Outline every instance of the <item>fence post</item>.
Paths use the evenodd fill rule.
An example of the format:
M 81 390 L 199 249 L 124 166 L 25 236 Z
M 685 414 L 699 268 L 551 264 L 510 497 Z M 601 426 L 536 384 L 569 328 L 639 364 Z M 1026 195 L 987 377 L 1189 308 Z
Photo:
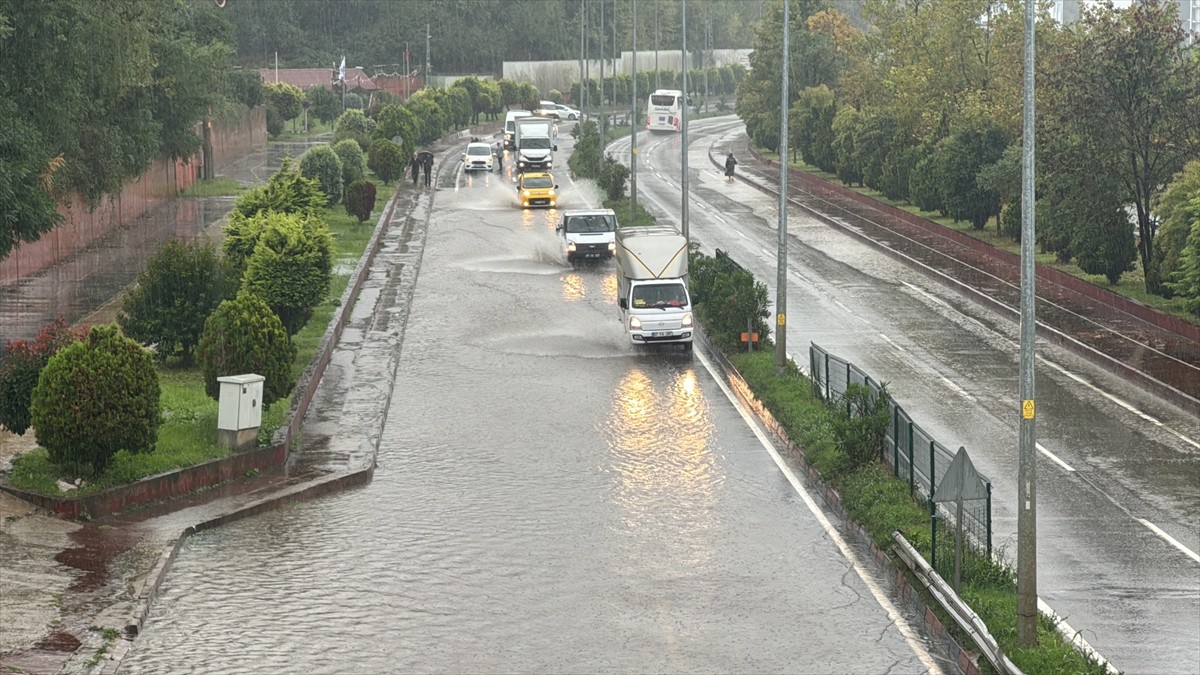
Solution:
M 934 499 L 934 495 L 936 488 L 936 475 L 934 471 L 935 463 L 935 448 L 934 441 L 930 440 L 929 444 L 930 460 L 930 469 L 929 474 L 930 486 L 928 498 L 929 498 L 931 522 L 931 566 L 936 572 L 937 526 L 937 507 Z
M 810 380 L 813 390 L 813 394 L 819 396 L 819 383 L 820 379 L 817 374 L 816 361 L 816 355 L 814 347 L 811 343 L 810 346 L 810 361 L 809 365 L 810 373 Z
M 825 360 L 824 369 L 826 390 L 825 391 L 825 399 L 828 404 L 830 397 L 831 385 L 829 367 L 829 362 L 830 356 L 828 352 L 825 352 Z
M 992 554 L 992 484 L 988 480 L 987 485 L 986 519 L 987 533 L 986 540 L 987 554 L 990 561 Z
M 898 455 L 899 441 L 899 407 L 894 403 L 892 404 L 893 420 L 893 476 L 899 477 Z
M 915 465 L 914 459 L 913 424 L 911 420 L 908 424 L 908 452 L 909 474 L 910 496 L 913 495 L 915 488 L 915 473 L 914 469 Z

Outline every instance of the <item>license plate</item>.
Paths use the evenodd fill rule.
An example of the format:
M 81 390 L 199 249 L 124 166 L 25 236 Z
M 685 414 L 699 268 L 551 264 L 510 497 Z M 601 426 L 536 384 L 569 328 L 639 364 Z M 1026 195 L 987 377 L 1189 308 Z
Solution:
M 650 333 L 650 337 L 665 337 L 671 335 L 671 331 L 654 331 Z

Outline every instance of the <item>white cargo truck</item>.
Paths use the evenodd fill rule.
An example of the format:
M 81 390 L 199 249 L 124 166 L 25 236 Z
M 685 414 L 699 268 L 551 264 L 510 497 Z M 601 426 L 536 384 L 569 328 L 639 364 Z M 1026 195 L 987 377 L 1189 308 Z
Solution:
M 688 356 L 692 354 L 694 322 L 687 285 L 688 257 L 687 240 L 671 226 L 656 225 L 647 227 L 626 227 L 618 229 L 616 236 L 616 259 L 618 290 L 617 301 L 621 320 L 633 344 L 641 345 L 664 344 L 680 344 Z
M 555 228 L 562 238 L 566 258 L 569 263 L 594 260 L 608 260 L 614 256 L 615 247 L 615 234 L 618 228 L 616 214 L 612 209 L 590 209 L 586 210 L 567 210 Z
M 558 149 L 554 142 L 555 121 L 549 118 L 528 116 L 515 119 L 515 141 L 518 171 L 546 171 L 553 168 L 553 152 Z

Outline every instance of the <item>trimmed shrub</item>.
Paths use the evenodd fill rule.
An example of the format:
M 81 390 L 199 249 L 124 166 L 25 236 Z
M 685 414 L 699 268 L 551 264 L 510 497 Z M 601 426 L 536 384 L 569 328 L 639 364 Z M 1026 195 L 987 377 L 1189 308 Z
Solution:
M 296 214 L 273 214 L 268 217 L 253 254 L 248 261 L 242 283 L 242 289 L 261 297 L 279 317 L 291 337 L 307 323 L 315 306 L 323 299 L 329 288 L 331 279 L 332 236 L 322 220 L 314 218 L 305 218 Z
M 368 168 L 386 185 L 403 176 L 411 153 L 405 153 L 402 147 L 386 139 L 377 139 L 372 142 L 368 160 Z
M 137 279 L 137 284 L 125 297 L 117 320 L 126 335 L 144 344 L 157 343 L 155 353 L 159 359 L 165 359 L 179 352 L 185 365 L 192 365 L 194 346 L 198 343 L 205 319 L 224 297 L 224 270 L 214 244 L 205 242 L 185 242 L 173 240 L 163 245 Z
M 309 149 L 300 160 L 300 172 L 303 176 L 317 181 L 326 197 L 329 206 L 335 205 L 341 201 L 344 186 L 342 162 L 336 153 L 327 144 Z
M 279 318 L 263 300 L 254 294 L 243 292 L 234 299 L 223 302 L 207 319 L 197 352 L 204 379 L 206 395 L 215 400 L 219 400 L 219 386 L 218 377 L 252 373 L 264 376 L 263 403 L 264 410 L 276 401 L 286 397 L 294 384 L 291 368 L 297 350 L 289 341 L 287 333 Z
M 331 147 L 342 163 L 343 186 L 349 186 L 354 182 L 363 178 L 366 170 L 364 149 L 359 146 L 357 142 L 349 140 L 344 140 Z
M 33 391 L 37 384 L 40 373 L 52 356 L 66 346 L 83 339 L 87 333 L 87 328 L 71 329 L 62 317 L 42 327 L 34 341 L 14 340 L 7 341 L 5 354 L 0 359 L 0 425 L 18 435 L 23 435 L 31 425 L 30 406 Z
M 347 139 L 355 140 L 365 152 L 376 129 L 376 122 L 365 115 L 362 110 L 352 109 L 348 104 L 346 109 L 338 118 L 334 129 L 333 143 L 337 143 Z
M 150 353 L 134 341 L 123 336 L 115 324 L 92 327 L 84 341 L 71 344 L 50 359 L 40 376 L 32 397 L 30 409 L 38 443 L 47 449 L 50 459 L 56 464 L 82 473 L 86 467 L 95 475 L 101 473 L 118 450 L 133 453 L 151 451 L 155 445 L 160 418 L 160 389 L 157 372 Z
M 376 188 L 373 182 L 360 180 L 351 184 L 347 190 L 346 209 L 349 214 L 357 218 L 360 223 L 369 219 L 374 208 L 376 200 Z
M 756 281 L 751 273 L 738 265 L 722 251 L 712 258 L 694 249 L 689 254 L 689 292 L 698 317 L 704 324 L 706 334 L 724 351 L 733 352 L 743 348 L 738 337 L 748 329 L 759 334 L 758 349 L 767 349 L 773 344 L 766 318 L 770 316 L 770 304 L 767 287 L 762 283 Z
M 280 167 L 266 184 L 250 189 L 239 196 L 235 202 L 231 218 L 236 214 L 251 217 L 265 211 L 292 213 L 321 213 L 328 204 L 327 198 L 316 180 L 303 176 L 290 157 L 285 156 Z

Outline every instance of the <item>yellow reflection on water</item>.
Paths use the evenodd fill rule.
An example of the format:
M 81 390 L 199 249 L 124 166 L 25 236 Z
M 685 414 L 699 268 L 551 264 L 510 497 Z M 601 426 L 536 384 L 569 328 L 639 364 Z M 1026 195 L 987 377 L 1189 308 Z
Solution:
M 608 302 L 612 304 L 616 304 L 618 288 L 617 278 L 615 272 L 605 275 L 601 283 L 602 297 Z
M 532 231 L 534 226 L 536 216 L 532 210 L 527 208 L 522 210 L 522 221 L 521 226 L 524 231 Z
M 570 302 L 579 301 L 585 298 L 586 292 L 584 281 L 580 275 L 575 273 L 572 273 L 562 276 L 562 294 L 564 299 Z
M 704 533 L 717 524 L 716 490 L 724 480 L 724 474 L 709 445 L 713 432 L 710 411 L 693 370 L 649 373 L 634 367 L 621 379 L 613 393 L 607 428 L 615 486 L 614 501 L 623 512 L 622 521 L 625 530 L 638 537 L 648 536 L 671 549 L 672 566 L 682 562 L 693 565 L 705 562 L 712 554 Z

